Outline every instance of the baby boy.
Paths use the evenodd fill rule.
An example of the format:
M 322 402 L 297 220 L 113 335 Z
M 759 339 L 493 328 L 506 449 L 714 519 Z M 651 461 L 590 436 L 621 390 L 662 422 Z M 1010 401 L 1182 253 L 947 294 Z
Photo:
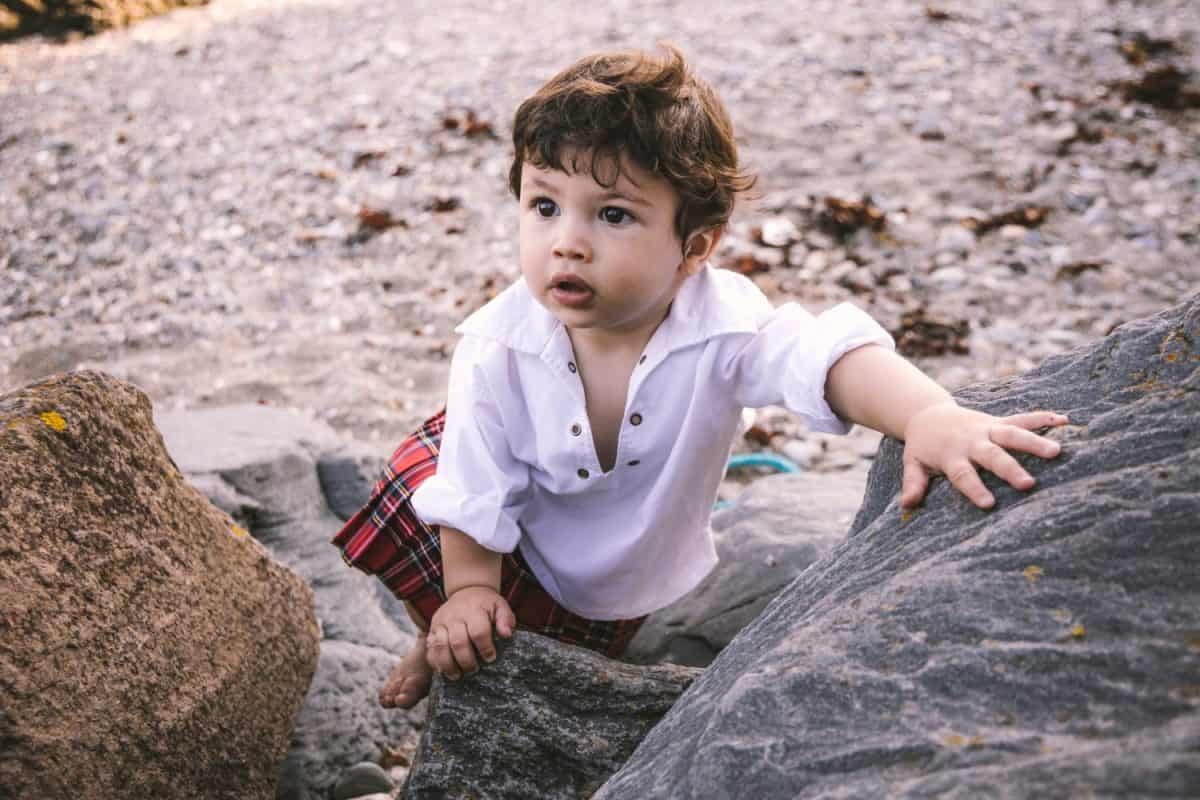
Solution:
M 410 707 L 426 695 L 434 669 L 454 680 L 496 657 L 494 633 L 507 638 L 519 626 L 618 657 L 646 615 L 691 591 L 717 562 L 708 521 L 743 408 L 780 404 L 805 419 L 812 430 L 842 434 L 859 423 L 905 441 L 902 506 L 919 504 L 932 474 L 941 474 L 981 509 L 995 503 L 976 471 L 981 466 L 1020 490 L 1035 484 L 1009 451 L 1053 458 L 1060 446 L 1033 431 L 1066 422 L 1061 415 L 1038 410 L 1001 419 L 958 406 L 947 392 L 896 353 L 888 334 L 863 312 L 845 303 L 815 317 L 793 303 L 774 308 L 750 280 L 709 266 L 739 194 L 754 182 L 740 170 L 730 117 L 712 88 L 692 73 L 676 48 L 660 54 L 608 53 L 586 57 L 561 72 L 521 105 L 515 116 L 510 187 L 519 203 L 520 280 L 463 322 L 451 366 L 446 408 L 400 445 L 369 503 L 334 538 L 348 563 L 378 576 L 403 600 L 420 633 L 415 649 L 397 664 L 379 694 L 382 705 Z

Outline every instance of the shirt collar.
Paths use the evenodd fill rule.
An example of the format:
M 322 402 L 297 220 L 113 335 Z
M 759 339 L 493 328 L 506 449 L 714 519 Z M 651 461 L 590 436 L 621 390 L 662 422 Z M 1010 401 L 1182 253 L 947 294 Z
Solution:
M 673 301 L 668 315 L 653 337 L 668 352 L 688 347 L 719 335 L 758 332 L 758 316 L 770 310 L 769 304 L 747 278 L 706 265 L 698 273 L 685 280 Z M 456 327 L 456 332 L 493 340 L 513 350 L 539 355 L 545 351 L 552 338 L 565 333 L 560 322 L 532 296 L 522 277 Z

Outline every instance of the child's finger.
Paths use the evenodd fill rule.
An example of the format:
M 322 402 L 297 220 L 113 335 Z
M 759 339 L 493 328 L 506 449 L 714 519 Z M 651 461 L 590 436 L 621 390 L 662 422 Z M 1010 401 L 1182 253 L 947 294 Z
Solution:
M 1068 418 L 1064 415 L 1055 412 L 1043 411 L 1037 411 L 1017 414 L 1002 418 L 1004 422 L 1029 430 L 1034 430 L 1040 428 L 1059 426 L 1068 423 Z
M 923 466 L 915 459 L 905 458 L 904 463 L 900 504 L 902 508 L 911 508 L 919 505 L 925 495 L 928 485 L 929 477 Z
M 498 597 L 493 608 L 493 615 L 497 632 L 505 638 L 511 638 L 516 627 L 516 618 L 514 613 L 508 603 L 502 597 Z
M 492 638 L 492 627 L 490 615 L 484 613 L 478 613 L 471 616 L 467 622 L 467 628 L 470 639 L 480 658 L 489 663 L 495 660 L 496 653 Z
M 975 441 L 970 448 L 970 453 L 972 461 L 988 470 L 1015 488 L 1022 490 L 1027 490 L 1032 488 L 1037 481 L 1025 470 L 1007 450 L 989 441 Z
M 945 474 L 952 485 L 978 507 L 989 510 L 994 504 L 994 498 L 984 485 L 974 467 L 970 462 L 965 459 L 953 462 L 946 467 Z
M 1010 450 L 1017 450 L 1030 453 L 1047 459 L 1056 457 L 1061 450 L 1061 445 L 1057 442 L 1038 435 L 1024 428 L 1010 425 L 993 426 L 989 431 L 989 439 L 994 444 Z
M 469 674 L 477 671 L 478 667 L 475 656 L 474 648 L 465 621 L 458 620 L 449 628 L 450 650 L 459 670 L 463 673 Z

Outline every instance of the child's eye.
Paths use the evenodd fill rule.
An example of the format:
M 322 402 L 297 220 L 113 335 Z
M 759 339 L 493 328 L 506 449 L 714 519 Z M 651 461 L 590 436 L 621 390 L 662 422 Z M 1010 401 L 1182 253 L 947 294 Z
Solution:
M 600 210 L 600 217 L 607 223 L 614 225 L 619 225 L 625 222 L 633 220 L 633 216 L 627 211 L 619 207 L 611 206 L 606 206 Z
M 534 199 L 531 204 L 538 214 L 543 217 L 551 217 L 557 212 L 557 205 L 550 199 L 542 197 Z

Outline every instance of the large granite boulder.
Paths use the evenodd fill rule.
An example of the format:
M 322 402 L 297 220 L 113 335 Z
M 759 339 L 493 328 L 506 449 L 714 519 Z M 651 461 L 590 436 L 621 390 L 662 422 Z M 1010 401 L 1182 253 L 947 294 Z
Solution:
M 6 797 L 185 798 L 266 798 L 272 795 L 295 719 L 317 662 L 318 632 L 309 589 L 299 578 L 273 561 L 263 547 L 189 485 L 169 457 L 152 422 L 150 400 L 136 388 L 94 371 L 51 378 L 0 397 L 0 696 L 4 704 L 0 719 L 0 784 Z
M 1024 495 L 988 479 L 998 501 L 994 511 L 977 510 L 939 479 L 920 510 L 910 515 L 898 511 L 900 447 L 889 441 L 873 468 L 863 509 L 846 541 L 807 570 L 728 646 L 596 796 L 600 798 L 687 797 L 1184 796 L 1200 786 L 1200 346 L 1200 296 L 1180 307 L 1121 328 L 1094 346 L 1048 360 L 1026 376 L 960 392 L 960 401 L 998 414 L 1046 407 L 1070 414 L 1071 426 L 1050 433 L 1065 446 L 1057 461 L 1021 459 L 1040 481 L 1037 490 Z
M 315 611 L 322 628 L 318 666 L 295 726 L 288 753 L 281 770 L 277 799 L 286 800 L 326 797 L 348 768 L 366 762 L 387 763 L 388 752 L 419 737 L 425 711 L 424 704 L 410 711 L 382 709 L 376 695 L 391 668 L 415 641 L 415 631 L 402 606 L 378 580 L 348 567 L 329 541 L 349 515 L 366 501 L 383 458 L 359 444 L 340 438 L 329 426 L 293 411 L 256 405 L 160 412 L 155 418 L 171 454 L 189 480 L 236 520 L 280 562 L 302 577 L 312 587 Z
M 674 665 L 636 666 L 614 661 L 591 651 L 519 630 L 510 641 L 500 641 L 500 656 L 475 674 L 451 683 L 436 675 L 429 701 L 428 724 L 403 793 L 406 798 L 480 797 L 548 800 L 588 797 L 623 763 L 649 729 L 661 718 L 701 670 Z
M 651 614 L 633 639 L 623 659 L 636 663 L 667 662 L 700 667 L 707 666 L 741 629 L 759 615 L 773 597 L 815 561 L 842 540 L 861 503 L 866 481 L 860 472 L 846 473 L 773 475 L 756 480 L 740 494 L 733 505 L 714 514 L 713 531 L 720 563 L 695 589 L 671 605 Z

